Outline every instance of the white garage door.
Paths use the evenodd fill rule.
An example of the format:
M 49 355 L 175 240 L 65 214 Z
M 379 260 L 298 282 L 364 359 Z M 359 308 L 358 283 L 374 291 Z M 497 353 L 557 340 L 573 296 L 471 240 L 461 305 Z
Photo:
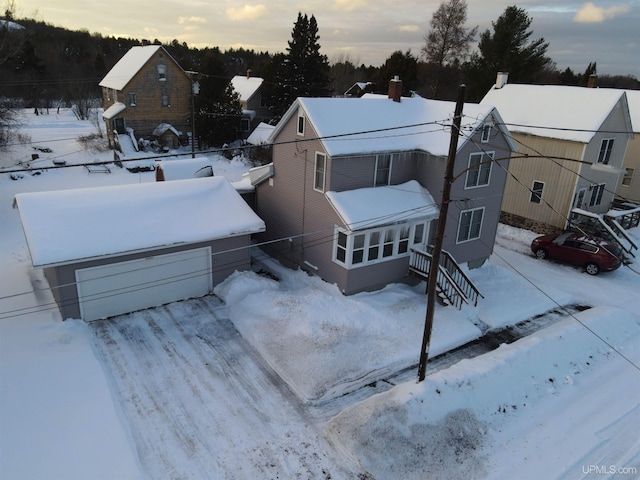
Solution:
M 212 288 L 211 257 L 210 247 L 186 251 L 77 270 L 76 275 L 77 288 L 81 315 L 85 322 L 160 305 L 187 298 L 201 296 L 210 292 Z

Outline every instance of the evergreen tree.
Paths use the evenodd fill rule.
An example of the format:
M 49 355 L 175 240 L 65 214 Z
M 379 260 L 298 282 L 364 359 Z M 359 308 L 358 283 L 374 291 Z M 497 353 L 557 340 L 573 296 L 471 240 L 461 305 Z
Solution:
M 474 54 L 467 67 L 469 79 L 468 99 L 473 100 L 479 100 L 484 96 L 494 82 L 497 72 L 509 72 L 509 83 L 535 83 L 542 76 L 546 74 L 545 69 L 551 65 L 553 61 L 545 55 L 550 44 L 542 38 L 530 41 L 533 32 L 529 29 L 532 21 L 524 9 L 512 6 L 506 8 L 502 15 L 493 23 L 493 34 L 488 29 L 480 35 L 480 41 L 478 47 L 481 54 Z
M 277 68 L 274 80 L 275 84 L 272 94 L 271 102 L 276 116 L 281 116 L 298 97 L 325 97 L 330 95 L 329 63 L 327 57 L 320 53 L 318 26 L 314 16 L 309 17 L 300 13 L 292 31 L 292 38 L 288 43 L 287 53 L 285 57 L 276 59 L 281 61 Z
M 217 47 L 206 51 L 199 68 L 200 77 L 199 82 L 200 90 L 195 99 L 196 105 L 196 120 L 197 134 L 209 146 L 219 146 L 238 139 L 241 132 L 241 108 L 239 100 L 239 95 L 235 92 L 225 71 L 222 55 Z

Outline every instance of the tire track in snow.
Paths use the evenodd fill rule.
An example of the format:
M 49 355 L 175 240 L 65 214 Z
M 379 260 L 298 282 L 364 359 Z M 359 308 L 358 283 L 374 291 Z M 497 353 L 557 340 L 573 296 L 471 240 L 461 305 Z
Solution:
M 243 339 L 228 319 L 219 317 L 226 311 L 215 297 L 204 297 L 92 323 L 96 346 L 131 430 L 141 462 L 151 478 L 192 479 L 212 478 L 221 479 L 292 478 L 334 479 L 359 477 L 337 459 L 312 422 L 307 419 L 303 407 L 286 386 Z

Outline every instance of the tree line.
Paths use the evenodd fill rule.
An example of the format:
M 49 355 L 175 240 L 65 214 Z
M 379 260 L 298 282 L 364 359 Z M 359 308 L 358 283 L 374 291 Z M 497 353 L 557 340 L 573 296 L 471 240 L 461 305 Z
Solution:
M 467 84 L 467 101 L 479 101 L 493 84 L 497 71 L 508 71 L 510 83 L 586 85 L 589 76 L 597 72 L 596 62 L 590 62 L 582 73 L 569 69 L 560 70 L 547 54 L 549 42 L 533 38 L 532 19 L 525 10 L 516 6 L 507 7 L 489 30 L 479 33 L 477 51 L 470 53 L 478 32 L 478 27 L 467 27 L 467 5 L 465 0 L 445 0 L 432 15 L 421 52 L 395 51 L 379 66 L 365 65 L 346 54 L 330 60 L 321 51 L 319 28 L 315 16 L 298 13 L 286 51 L 281 53 L 260 52 L 241 48 L 222 51 L 218 47 L 196 48 L 175 40 L 163 45 L 185 71 L 199 72 L 202 88 L 198 100 L 199 124 L 220 131 L 238 115 L 238 98 L 228 84 L 232 76 L 245 74 L 249 70 L 264 80 L 263 93 L 273 111 L 274 119 L 280 117 L 298 96 L 340 96 L 357 82 L 366 82 L 365 92 L 386 93 L 389 80 L 397 74 L 403 81 L 403 95 L 415 92 L 427 98 L 453 100 L 461 83 Z M 14 18 L 11 0 L 0 25 L 0 88 L 6 109 L 7 99 L 20 100 L 23 106 L 43 108 L 70 104 L 87 98 L 100 99 L 99 81 L 131 47 L 141 44 L 141 39 L 103 36 L 86 30 L 72 31 L 28 18 Z M 630 76 L 599 76 L 598 85 L 604 87 L 638 89 L 640 84 L 636 78 Z M 149 43 L 162 44 L 157 38 Z

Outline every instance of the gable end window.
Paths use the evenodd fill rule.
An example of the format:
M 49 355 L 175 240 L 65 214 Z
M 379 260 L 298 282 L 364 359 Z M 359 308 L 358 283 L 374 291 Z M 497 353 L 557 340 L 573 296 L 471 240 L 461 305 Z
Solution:
M 130 106 L 136 106 L 137 104 L 137 97 L 136 93 L 129 93 L 129 102 Z
M 484 143 L 488 143 L 490 139 L 491 131 L 491 124 L 484 124 L 482 130 L 481 142 Z
M 323 193 L 325 189 L 326 171 L 326 155 L 317 151 L 315 155 L 314 176 L 314 189 Z
M 457 239 L 457 243 L 461 243 L 473 240 L 479 238 L 481 233 L 484 213 L 484 207 L 462 211 L 460 215 L 459 220 Z
M 465 188 L 474 188 L 488 185 L 490 181 L 491 170 L 494 156 L 494 152 L 489 152 L 485 153 L 472 153 L 469 158 L 468 168 L 466 176 Z
M 166 65 L 162 64 L 158 64 L 160 65 L 157 65 L 158 79 L 160 81 L 166 81 Z
M 162 106 L 169 107 L 170 105 L 169 96 L 167 93 L 163 93 L 161 96 L 162 102 Z
M 297 135 L 304 135 L 305 131 L 305 117 L 302 115 L 298 115 L 297 122 Z
M 597 161 L 597 163 L 608 164 L 610 160 L 611 155 L 614 141 L 614 139 L 611 138 L 607 139 L 603 139 L 601 145 Z
M 539 204 L 541 203 L 544 187 L 544 183 L 539 181 L 534 181 L 533 184 L 531 191 L 530 202 L 533 203 Z

